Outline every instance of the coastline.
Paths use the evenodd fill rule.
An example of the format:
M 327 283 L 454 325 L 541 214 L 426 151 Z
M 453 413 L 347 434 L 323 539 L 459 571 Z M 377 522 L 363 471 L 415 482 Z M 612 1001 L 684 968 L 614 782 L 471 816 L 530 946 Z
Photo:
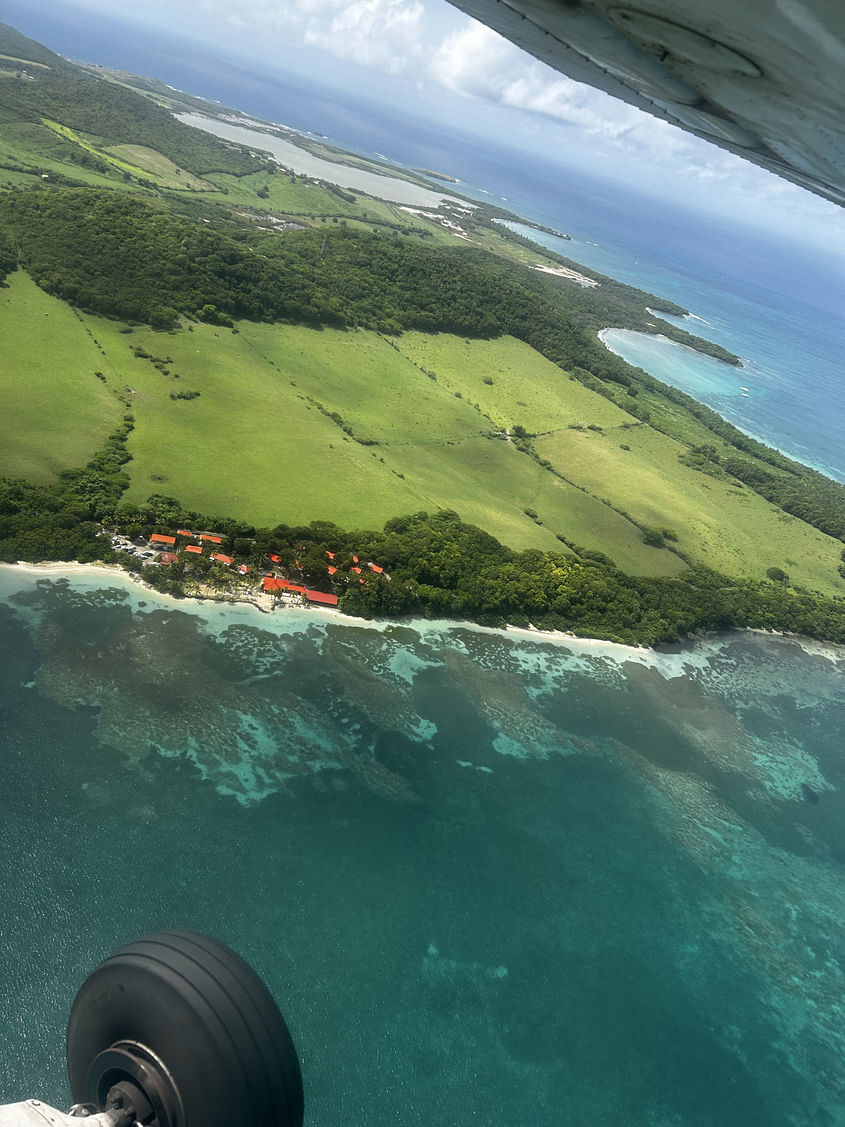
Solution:
M 495 636 L 521 638 L 532 642 L 580 648 L 593 651 L 600 648 L 626 655 L 633 660 L 661 652 L 642 646 L 632 646 L 600 639 L 585 638 L 559 631 L 542 631 L 535 627 L 490 627 L 464 620 L 414 618 L 405 620 L 393 619 L 365 619 L 330 608 L 312 606 L 271 608 L 272 600 L 267 596 L 267 609 L 258 605 L 257 596 L 176 596 L 157 590 L 121 568 L 106 564 L 57 561 L 34 563 L 20 561 L 15 563 L 0 563 L 0 575 L 22 574 L 40 577 L 107 579 L 118 579 L 130 589 L 173 607 L 207 609 L 208 604 L 235 609 L 255 614 L 255 625 L 267 626 L 265 616 L 269 614 L 278 622 L 294 616 L 310 621 L 316 615 L 326 621 L 383 632 L 395 627 L 430 632 L 444 632 L 463 630 Z
M 278 626 L 295 630 L 316 622 L 356 627 L 382 633 L 395 629 L 410 629 L 421 635 L 462 631 L 569 650 L 587 657 L 605 658 L 621 665 L 629 662 L 656 669 L 669 679 L 683 675 L 691 666 L 706 666 L 708 655 L 720 649 L 727 639 L 743 634 L 751 634 L 780 642 L 796 644 L 807 654 L 845 665 L 845 647 L 800 635 L 750 628 L 690 639 L 662 649 L 579 636 L 561 631 L 544 631 L 534 627 L 492 627 L 457 619 L 364 619 L 335 609 L 309 605 L 277 607 L 264 595 L 224 596 L 206 595 L 177 597 L 157 590 L 121 568 L 108 564 L 55 561 L 33 563 L 20 561 L 15 563 L 0 563 L 0 577 L 19 575 L 73 579 L 119 580 L 132 593 L 145 596 L 170 608 L 200 614 L 213 608 L 264 628 L 269 626 L 268 617 Z M 267 607 L 258 603 L 266 597 Z
M 613 354 L 625 359 L 624 354 L 611 346 L 605 338 L 604 334 L 614 332 L 618 333 L 622 332 L 634 334 L 685 350 L 697 356 L 722 365 L 734 372 L 745 368 L 745 362 L 740 358 L 738 364 L 733 364 L 728 361 L 700 350 L 691 345 L 673 339 L 660 332 L 651 333 L 638 329 L 627 329 L 616 326 L 607 326 L 598 331 L 597 336 L 605 348 Z M 664 378 L 650 373 L 656 379 L 660 380 Z
M 0 563 L 0 573 L 21 573 L 42 577 L 56 576 L 71 580 L 76 577 L 121 579 L 130 589 L 144 593 L 167 604 L 183 608 L 190 606 L 202 608 L 209 604 L 225 607 L 246 608 L 263 616 L 289 612 L 299 612 L 310 617 L 316 614 L 333 620 L 342 619 L 352 624 L 366 621 L 330 608 L 307 605 L 281 608 L 274 606 L 273 598 L 260 592 L 253 594 L 219 594 L 209 590 L 198 595 L 175 596 L 155 589 L 136 576 L 119 567 L 103 563 L 81 563 L 77 561 L 51 561 L 40 563 L 19 561 L 15 563 Z

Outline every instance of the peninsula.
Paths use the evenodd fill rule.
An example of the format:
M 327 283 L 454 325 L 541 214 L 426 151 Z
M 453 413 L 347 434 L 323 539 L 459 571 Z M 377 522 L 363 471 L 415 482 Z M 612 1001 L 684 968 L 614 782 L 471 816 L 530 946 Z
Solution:
M 450 183 L 455 184 L 459 182 L 456 178 L 448 174 L 424 168 L 415 168 L 414 171 L 422 175 L 444 181 Z

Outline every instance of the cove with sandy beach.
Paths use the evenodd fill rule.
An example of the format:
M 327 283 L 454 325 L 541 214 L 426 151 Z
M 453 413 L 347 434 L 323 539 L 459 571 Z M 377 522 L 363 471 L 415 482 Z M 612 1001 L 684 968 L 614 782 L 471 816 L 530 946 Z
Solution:
M 251 605 L 174 600 L 143 589 L 122 573 L 60 565 L 0 568 L 4 766 L 0 839 L 4 868 L 2 992 L 6 1001 L 0 1099 L 34 1091 L 62 1106 L 61 1065 L 64 1019 L 76 986 L 106 950 L 143 931 L 180 925 L 210 931 L 236 947 L 260 970 L 284 1008 L 303 1059 L 309 1123 L 465 1123 L 576 1124 L 684 1123 L 685 1127 L 833 1127 L 843 1105 L 841 998 L 843 931 L 845 649 L 744 632 L 660 652 L 437 622 L 365 623 L 310 609 L 266 614 Z

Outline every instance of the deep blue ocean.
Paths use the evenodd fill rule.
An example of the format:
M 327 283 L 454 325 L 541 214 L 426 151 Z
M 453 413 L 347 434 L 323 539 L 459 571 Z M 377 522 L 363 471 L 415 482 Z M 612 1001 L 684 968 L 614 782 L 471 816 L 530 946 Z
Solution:
M 303 1063 L 308 1127 L 436 1127 L 843 1127 L 845 1123 L 845 881 L 845 649 L 744 633 L 659 652 L 430 623 L 365 625 L 317 611 L 279 611 L 165 600 L 116 575 L 0 568 L 0 1045 L 0 1102 L 34 1095 L 66 1107 L 62 1038 L 70 1001 L 87 972 L 110 950 L 141 933 L 174 926 L 206 930 L 236 947 L 266 979 L 287 1017 Z M 573 235 L 558 247 L 566 256 L 677 301 L 705 320 L 690 322 L 746 359 L 741 372 L 650 340 L 616 340 L 613 345 L 711 404 L 755 435 L 845 479 L 840 273 L 796 246 L 732 229 L 585 175 L 369 106 L 305 81 L 269 77 L 138 35 L 120 35 L 101 17 L 58 18 L 9 0 L 3 18 L 64 53 L 134 70 L 361 151 L 454 174 L 467 194 L 504 200 L 514 212 Z

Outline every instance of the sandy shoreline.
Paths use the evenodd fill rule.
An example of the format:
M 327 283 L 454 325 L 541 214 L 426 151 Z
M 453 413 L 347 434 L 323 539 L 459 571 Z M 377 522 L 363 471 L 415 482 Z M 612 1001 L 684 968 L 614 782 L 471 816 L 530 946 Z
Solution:
M 618 662 L 632 661 L 638 664 L 674 667 L 679 675 L 684 665 L 701 663 L 709 653 L 719 648 L 730 634 L 705 637 L 680 643 L 678 649 L 672 651 L 578 636 L 561 631 L 543 631 L 535 627 L 490 627 L 463 620 L 417 618 L 407 619 L 366 619 L 344 613 L 336 609 L 308 605 L 296 606 L 274 606 L 272 596 L 261 593 L 240 596 L 207 594 L 178 597 L 157 590 L 121 568 L 107 564 L 70 562 L 0 563 L 0 573 L 63 577 L 71 581 L 75 578 L 118 579 L 128 587 L 170 606 L 189 611 L 194 606 L 199 613 L 215 606 L 254 615 L 256 625 L 269 626 L 268 618 L 280 624 L 295 618 L 304 623 L 315 619 L 382 632 L 394 627 L 415 630 L 418 634 L 456 631 L 460 630 L 554 646 L 610 658 Z M 845 647 L 803 636 L 750 628 L 733 634 L 754 634 L 799 645 L 806 654 L 822 657 L 834 663 L 845 662 Z
M 574 281 L 581 286 L 585 288 L 592 288 L 597 287 L 601 284 L 594 279 L 589 278 L 571 268 L 557 265 L 551 266 L 541 264 L 531 265 L 532 269 L 551 275 Z
M 0 563 L 0 570 L 42 576 L 56 575 L 71 579 L 78 577 L 116 578 L 135 588 L 167 603 L 184 607 L 194 604 L 200 608 L 208 604 L 248 607 L 264 615 L 290 610 L 327 615 L 331 618 L 342 618 L 353 624 L 365 621 L 328 608 L 307 606 L 297 607 L 274 607 L 274 599 L 263 592 L 239 595 L 218 593 L 207 591 L 199 595 L 176 596 L 159 591 L 120 567 L 104 564 L 68 561 L 62 562 L 29 563 L 19 562 L 14 564 Z
M 250 609 L 266 624 L 265 615 L 285 615 L 292 612 L 310 617 L 316 614 L 335 622 L 383 631 L 395 626 L 430 632 L 460 630 L 523 639 L 541 643 L 588 649 L 602 649 L 641 658 L 656 653 L 646 647 L 625 645 L 600 639 L 583 638 L 560 631 L 543 631 L 537 628 L 508 626 L 504 628 L 488 627 L 469 621 L 445 619 L 371 620 L 349 615 L 335 609 L 309 606 L 273 606 L 272 597 L 262 594 L 237 596 L 209 595 L 177 597 L 157 590 L 122 568 L 107 564 L 70 562 L 0 563 L 0 573 L 63 577 L 72 581 L 74 577 L 105 579 L 114 578 L 165 603 L 186 609 L 192 605 L 200 609 L 209 604 Z

